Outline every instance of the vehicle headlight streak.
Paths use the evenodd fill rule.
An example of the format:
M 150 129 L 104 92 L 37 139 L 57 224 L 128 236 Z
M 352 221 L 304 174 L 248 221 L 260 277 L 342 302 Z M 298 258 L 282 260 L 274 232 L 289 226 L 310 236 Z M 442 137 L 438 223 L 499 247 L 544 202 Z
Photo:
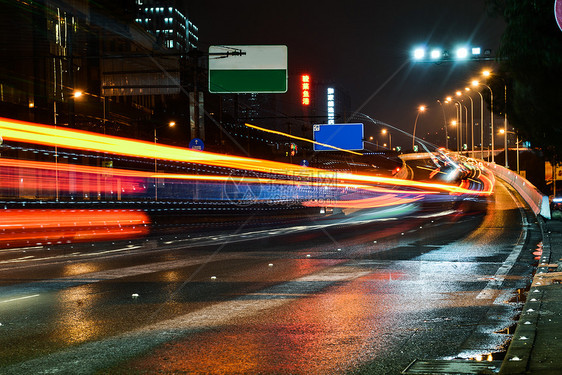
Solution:
M 489 195 L 493 192 L 493 185 L 482 191 L 474 191 L 461 186 L 405 180 L 400 179 L 338 172 L 258 159 L 205 152 L 135 140 L 70 129 L 17 121 L 0 118 L 0 135 L 6 140 L 83 150 L 135 157 L 154 158 L 165 160 L 183 162 L 265 173 L 279 177 L 271 180 L 278 184 L 286 184 L 286 178 L 290 179 L 289 184 L 294 185 L 296 176 L 300 179 L 299 183 L 315 183 L 325 184 L 327 179 L 339 187 L 349 185 L 363 188 L 368 186 L 368 190 L 396 194 L 434 194 L 439 193 Z M 233 176 L 217 176 L 158 174 L 112 169 L 110 173 L 126 175 L 130 177 L 183 179 L 210 180 L 217 181 L 232 180 Z M 260 178 L 254 181 L 245 177 L 244 182 L 261 184 L 270 182 Z M 90 167 L 73 165 L 73 168 L 86 168 L 92 173 L 98 173 L 95 167 Z M 56 168 L 66 168 L 60 162 Z M 404 190 L 396 190 L 397 187 L 408 188 Z M 108 169 L 100 168 L 106 173 Z

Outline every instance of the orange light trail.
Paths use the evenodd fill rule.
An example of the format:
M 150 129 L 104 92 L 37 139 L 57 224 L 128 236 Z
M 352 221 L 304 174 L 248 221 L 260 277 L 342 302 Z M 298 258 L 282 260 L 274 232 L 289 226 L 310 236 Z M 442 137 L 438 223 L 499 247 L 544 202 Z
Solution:
M 333 171 L 299 166 L 291 164 L 244 157 L 239 157 L 155 144 L 154 143 L 92 133 L 83 131 L 66 129 L 45 125 L 40 125 L 0 118 L 0 134 L 4 139 L 29 143 L 83 150 L 135 157 L 142 157 L 199 164 L 295 177 L 310 178 L 332 178 L 340 184 L 356 183 L 361 184 L 380 184 L 392 186 L 401 186 L 424 190 L 445 192 L 451 194 L 465 194 L 488 195 L 492 194 L 492 188 L 482 191 L 474 191 L 461 186 L 422 182 L 374 176 L 335 172 Z
M 386 194 L 381 196 L 371 198 L 351 200 L 348 201 L 344 200 L 340 200 L 336 202 L 327 202 L 309 201 L 303 202 L 303 206 L 314 207 L 327 207 L 350 208 L 360 209 L 365 208 L 378 208 L 413 203 L 421 199 L 420 196 L 408 198 L 401 197 L 393 194 Z
M 139 210 L 81 210 L 47 209 L 43 210 L 29 209 L 14 210 L 5 208 L 0 216 L 0 248 L 52 243 L 78 242 L 109 239 L 131 238 L 147 234 L 150 221 L 146 213 Z

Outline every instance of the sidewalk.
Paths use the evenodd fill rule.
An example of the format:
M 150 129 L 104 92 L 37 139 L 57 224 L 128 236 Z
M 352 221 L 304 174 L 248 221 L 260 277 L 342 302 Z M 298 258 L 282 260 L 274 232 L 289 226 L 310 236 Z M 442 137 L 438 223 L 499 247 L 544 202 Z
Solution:
M 501 367 L 500 374 L 562 374 L 562 219 L 545 220 L 539 218 L 543 232 L 543 251 L 539 261 L 539 266 L 530 289 L 513 338 Z

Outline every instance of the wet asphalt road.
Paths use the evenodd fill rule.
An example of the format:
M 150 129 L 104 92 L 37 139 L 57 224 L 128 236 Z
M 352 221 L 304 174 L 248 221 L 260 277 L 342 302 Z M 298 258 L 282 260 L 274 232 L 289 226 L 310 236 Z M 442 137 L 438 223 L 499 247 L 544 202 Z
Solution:
M 462 358 L 499 351 L 510 336 L 498 332 L 513 324 L 512 318 L 519 313 L 514 291 L 529 284 L 540 233 L 533 216 L 500 182 L 484 211 L 445 210 L 441 214 L 417 210 L 398 220 L 368 220 L 352 225 L 343 225 L 358 213 L 308 232 L 289 227 L 282 231 L 246 231 L 243 225 L 234 231 L 197 237 L 176 236 L 110 244 L 86 244 L 47 249 L 3 250 L 0 259 L 0 374 L 81 373 L 133 374 L 140 373 L 346 374 L 399 374 L 413 359 Z

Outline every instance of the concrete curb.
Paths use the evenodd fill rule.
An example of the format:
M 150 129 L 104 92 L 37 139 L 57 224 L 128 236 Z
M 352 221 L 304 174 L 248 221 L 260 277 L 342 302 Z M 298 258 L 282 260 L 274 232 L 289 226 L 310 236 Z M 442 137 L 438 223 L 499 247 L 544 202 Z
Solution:
M 542 232 L 543 244 L 543 249 L 539 261 L 539 265 L 535 274 L 523 308 L 515 331 L 503 362 L 500 369 L 500 374 L 528 374 L 529 369 L 536 340 L 540 315 L 545 295 L 543 275 L 548 272 L 548 263 L 551 258 L 551 245 L 550 236 L 545 235 L 546 230 L 544 219 L 537 215 L 537 219 Z

